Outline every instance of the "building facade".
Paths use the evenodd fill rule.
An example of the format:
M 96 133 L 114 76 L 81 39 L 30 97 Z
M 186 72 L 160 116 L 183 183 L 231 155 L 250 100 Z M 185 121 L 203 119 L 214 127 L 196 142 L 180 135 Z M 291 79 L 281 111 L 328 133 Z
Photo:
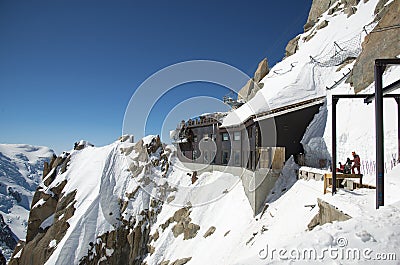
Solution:
M 218 113 L 201 116 L 181 123 L 179 127 L 179 139 L 176 143 L 178 150 L 178 154 L 183 161 L 194 163 L 223 165 L 247 168 L 247 169 L 254 170 L 261 168 L 268 168 L 279 169 L 283 167 L 283 164 L 291 155 L 296 156 L 305 152 L 300 142 L 308 126 L 321 106 L 324 102 L 325 97 L 313 99 L 301 102 L 272 110 L 249 117 L 243 124 L 230 127 L 222 127 L 222 120 L 226 114 Z

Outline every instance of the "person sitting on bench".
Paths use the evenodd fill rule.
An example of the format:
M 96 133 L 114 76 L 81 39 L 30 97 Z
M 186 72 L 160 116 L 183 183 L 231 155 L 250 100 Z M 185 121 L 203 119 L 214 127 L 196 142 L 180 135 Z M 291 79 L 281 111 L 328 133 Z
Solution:
M 347 158 L 346 163 L 345 162 L 343 173 L 346 174 L 350 174 L 351 172 L 352 165 L 352 161 L 349 159 L 351 158 Z
M 336 173 L 337 172 L 343 173 L 344 171 L 345 164 L 344 166 L 340 161 L 339 164 L 339 168 L 336 169 Z
M 353 174 L 355 174 L 355 172 L 354 168 L 356 168 L 359 175 L 360 173 L 361 175 L 360 170 L 360 159 L 359 155 L 356 154 L 354 150 L 352 153 L 353 156 L 353 160 L 350 161 L 354 163 L 351 168 L 352 175 Z

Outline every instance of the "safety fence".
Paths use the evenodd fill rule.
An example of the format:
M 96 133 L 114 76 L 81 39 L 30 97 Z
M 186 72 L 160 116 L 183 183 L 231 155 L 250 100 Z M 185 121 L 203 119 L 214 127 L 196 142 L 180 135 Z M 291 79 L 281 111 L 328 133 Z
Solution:
M 376 173 L 376 162 L 371 160 L 366 160 L 362 161 L 361 162 L 360 169 L 362 174 L 367 175 L 375 175 Z M 389 161 L 386 161 L 384 164 L 384 172 L 387 173 L 391 170 L 399 163 L 397 159 L 393 159 Z
M 339 41 L 334 41 L 330 48 L 326 50 L 320 54 L 316 56 L 310 56 L 311 62 L 318 66 L 323 67 L 328 67 L 337 66 L 343 63 L 346 59 L 351 58 L 356 58 L 361 52 L 362 48 L 361 44 L 364 37 L 370 33 L 374 28 L 377 24 L 377 22 L 372 22 L 371 24 L 365 25 L 360 33 L 349 39 L 344 41 L 338 42 Z

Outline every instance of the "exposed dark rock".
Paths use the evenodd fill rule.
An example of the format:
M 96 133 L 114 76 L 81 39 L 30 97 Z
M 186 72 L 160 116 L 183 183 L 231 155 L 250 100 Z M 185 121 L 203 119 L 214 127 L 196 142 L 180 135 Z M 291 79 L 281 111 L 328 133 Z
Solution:
M 13 233 L 10 228 L 5 222 L 3 217 L 0 213 L 0 242 L 1 242 L 11 249 L 13 249 L 15 248 L 17 244 L 17 240 L 15 235 Z
M 68 165 L 68 164 L 70 160 L 70 156 L 68 153 L 66 158 L 62 163 L 60 172 L 62 173 L 66 172 Z
M 315 26 L 316 22 L 314 21 L 310 21 L 308 22 L 303 26 L 304 32 L 306 32 L 310 30 L 311 28 Z
M 157 137 L 153 138 L 148 146 L 147 144 L 146 146 L 148 154 L 155 153 L 156 153 L 156 152 L 162 145 L 161 141 L 159 136 L 157 134 Z
M 256 71 L 255 70 L 253 81 L 254 79 L 254 82 L 258 83 L 268 74 L 269 70 L 268 62 L 267 58 L 264 58 L 259 64 Z
M 262 83 L 258 83 L 268 74 L 269 71 L 268 62 L 266 58 L 260 62 L 256 71 L 255 72 L 254 77 L 248 80 L 244 87 L 242 87 L 238 93 L 238 100 L 241 100 L 248 101 L 261 89 L 262 89 L 263 85 Z
M 39 233 L 39 229 L 42 222 L 52 215 L 55 211 L 57 204 L 57 199 L 48 194 L 38 191 L 36 192 L 41 194 L 38 202 L 39 204 L 41 199 L 43 203 L 39 205 L 33 205 L 29 215 L 27 232 L 26 239 L 27 242 L 33 240 L 35 236 Z
M 6 265 L 6 259 L 0 249 L 0 265 Z
M 191 257 L 187 258 L 179 259 L 171 263 L 170 265 L 183 265 L 190 261 L 191 259 Z
M 315 24 L 320 16 L 325 12 L 338 1 L 336 0 L 313 0 L 312 4 L 307 21 L 307 23 L 306 25 L 310 23 L 310 22 Z
M 44 162 L 43 177 L 42 179 L 44 179 L 50 171 L 50 167 L 48 162 Z
M 318 23 L 317 30 L 319 30 L 326 27 L 327 25 L 328 27 L 328 21 L 325 20 L 323 21 L 319 24 Z
M 307 42 L 313 38 L 316 34 L 315 30 L 314 32 L 313 30 L 310 34 L 304 37 L 303 38 L 304 41 Z
M 148 254 L 149 252 L 151 256 L 155 251 L 155 247 L 149 244 L 147 245 L 148 247 Z
M 159 233 L 158 228 L 154 234 L 150 236 L 150 241 L 149 239 L 150 242 L 154 240 L 155 241 L 157 241 L 159 237 Z
M 374 12 L 375 13 L 375 17 L 374 22 L 380 21 L 386 14 L 388 12 L 390 5 L 386 5 L 386 2 L 387 4 L 388 0 L 380 0 L 378 3 Z
M 19 191 L 13 191 L 15 190 L 11 187 L 8 187 L 8 192 L 19 204 L 22 200 L 21 193 L 17 192 Z
M 285 57 L 288 57 L 294 54 L 295 54 L 298 49 L 298 42 L 300 38 L 300 36 L 296 36 L 296 37 L 289 41 L 285 49 Z
M 176 222 L 172 229 L 173 234 L 175 238 L 182 234 L 184 235 L 184 240 L 186 240 L 194 238 L 197 234 L 197 233 L 200 228 L 200 226 L 191 222 L 190 213 L 190 208 L 186 207 L 180 209 L 175 212 L 170 223 L 175 222 Z
M 49 172 L 53 167 L 53 165 L 55 161 L 57 158 L 57 156 L 53 154 L 53 155 L 50 161 L 49 166 Z M 43 178 L 46 177 L 47 173 L 46 175 L 43 175 Z
M 126 134 L 128 135 L 124 135 L 120 136 L 118 140 L 121 142 L 128 142 L 133 143 L 134 141 L 134 136 L 132 135 Z
M 399 29 L 388 30 L 384 31 L 378 31 L 378 29 L 393 25 L 400 24 L 400 1 L 394 1 L 387 7 L 388 9 L 384 17 L 379 22 L 373 31 L 367 36 L 362 44 L 362 51 L 355 63 L 352 72 L 346 82 L 350 83 L 353 86 L 356 93 L 360 92 L 369 86 L 374 80 L 374 61 L 378 58 L 393 58 L 400 54 L 400 38 Z
M 374 11 L 374 15 L 376 15 L 380 13 L 384 8 L 386 4 L 389 0 L 379 0 L 379 1 L 376 6 Z
M 167 199 L 167 203 L 171 203 L 175 198 L 175 196 L 169 196 Z
M 349 17 L 354 14 L 356 13 L 357 9 L 357 8 L 353 6 L 348 6 L 350 7 L 346 7 L 344 11 L 344 12 L 347 16 L 348 17 Z
M 216 228 L 213 226 L 211 226 L 206 232 L 203 236 L 205 238 L 209 237 L 210 236 L 215 232 Z
M 27 240 L 26 244 L 25 242 L 15 249 L 9 264 L 13 265 L 16 264 L 44 264 L 54 251 L 54 248 L 48 246 L 52 240 L 59 242 L 63 238 L 69 226 L 67 220 L 72 217 L 75 210 L 74 203 L 76 192 L 73 192 L 63 196 L 58 202 L 52 197 L 51 201 L 55 201 L 56 205 L 47 208 L 39 207 L 32 209 L 30 214 L 28 226 Z M 54 213 L 54 220 L 52 225 L 45 229 L 40 228 L 41 220 L 44 220 Z M 22 252 L 19 258 L 14 257 L 22 248 Z M 54 207 L 54 209 L 49 214 L 49 209 Z M 42 212 L 39 210 L 32 211 L 32 210 L 41 208 Z

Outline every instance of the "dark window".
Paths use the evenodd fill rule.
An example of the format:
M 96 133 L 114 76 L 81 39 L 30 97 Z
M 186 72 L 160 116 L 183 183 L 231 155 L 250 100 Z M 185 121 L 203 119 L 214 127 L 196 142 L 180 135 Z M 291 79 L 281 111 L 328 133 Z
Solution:
M 248 167 L 249 169 L 253 169 L 253 151 L 250 151 L 249 162 L 249 166 Z
M 222 163 L 223 165 L 227 165 L 229 160 L 229 155 L 228 151 L 222 151 Z
M 197 142 L 198 138 L 197 139 L 197 135 L 194 135 L 193 139 L 195 139 L 192 141 Z
M 222 141 L 229 141 L 229 134 L 227 133 L 222 133 Z
M 247 128 L 248 138 L 252 138 L 252 126 L 250 126 Z

